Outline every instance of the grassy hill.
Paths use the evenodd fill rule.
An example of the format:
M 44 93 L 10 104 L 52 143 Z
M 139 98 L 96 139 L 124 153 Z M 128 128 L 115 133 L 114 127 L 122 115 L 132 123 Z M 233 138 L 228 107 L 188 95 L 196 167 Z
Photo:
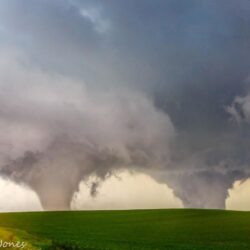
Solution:
M 23 240 L 29 244 L 29 249 L 45 249 L 56 250 L 63 249 L 68 250 L 77 249 L 94 250 L 98 249 L 133 250 L 165 249 L 178 250 L 199 250 L 203 249 L 220 250 L 233 250 L 250 249 L 250 212 L 243 212 L 212 210 L 178 209 L 168 210 L 141 210 L 123 211 L 57 212 L 8 213 L 4 213 L 0 214 L 0 239 L 16 239 Z

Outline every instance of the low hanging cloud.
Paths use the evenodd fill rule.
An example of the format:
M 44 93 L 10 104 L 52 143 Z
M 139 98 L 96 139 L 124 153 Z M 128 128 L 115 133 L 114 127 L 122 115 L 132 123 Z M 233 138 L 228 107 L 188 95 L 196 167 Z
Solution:
M 72 209 L 85 209 L 89 210 L 94 209 L 142 209 L 173 208 L 182 208 L 183 206 L 181 200 L 174 195 L 172 190 L 164 183 L 159 183 L 148 175 L 133 171 L 122 171 L 114 175 L 101 184 L 101 188 L 96 196 L 92 196 L 87 192 L 91 187 L 93 182 L 95 182 L 97 178 L 90 177 L 88 181 L 82 182 L 80 185 L 79 192 L 75 193 L 71 205 Z
M 0 61 L 0 114 L 1 162 L 0 173 L 15 181 L 27 184 L 37 192 L 45 209 L 68 209 L 73 194 L 77 189 L 80 181 L 92 174 L 104 179 L 114 171 L 121 168 L 140 167 L 146 168 L 157 167 L 167 164 L 170 158 L 170 149 L 175 133 L 174 127 L 169 117 L 155 107 L 152 100 L 142 93 L 125 90 L 118 93 L 114 91 L 89 93 L 83 83 L 63 76 L 46 74 L 41 70 L 34 68 L 22 59 L 22 56 L 9 56 L 8 61 Z M 97 188 L 96 184 L 93 189 Z
M 231 106 L 226 107 L 226 111 L 231 115 L 231 119 L 235 121 L 239 124 L 243 122 L 250 123 L 250 94 L 243 96 L 237 96 L 234 100 Z

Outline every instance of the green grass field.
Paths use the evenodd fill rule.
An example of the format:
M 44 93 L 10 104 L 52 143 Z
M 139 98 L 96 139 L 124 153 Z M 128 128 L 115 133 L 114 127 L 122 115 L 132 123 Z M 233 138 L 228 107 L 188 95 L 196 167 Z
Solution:
M 143 210 L 121 211 L 62 212 L 43 212 L 21 213 L 4 213 L 0 214 L 0 239 L 16 239 L 23 240 L 29 244 L 26 248 L 31 250 L 40 249 L 58 250 L 61 249 L 69 250 L 76 249 L 94 250 L 99 249 L 109 249 L 124 250 L 128 249 L 143 250 L 153 249 L 190 250 L 210 249 L 213 250 L 233 250 L 250 249 L 250 212 L 242 212 L 211 210 L 178 209 L 168 210 Z

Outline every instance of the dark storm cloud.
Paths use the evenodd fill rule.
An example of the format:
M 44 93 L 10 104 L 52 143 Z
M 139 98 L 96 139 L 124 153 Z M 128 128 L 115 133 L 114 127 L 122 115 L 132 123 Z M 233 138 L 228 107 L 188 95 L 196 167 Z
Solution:
M 3 0 L 0 4 L 0 41 L 2 45 L 21 50 L 23 54 L 46 74 L 58 74 L 83 81 L 91 91 L 108 93 L 111 89 L 118 98 L 125 89 L 129 93 L 138 92 L 153 99 L 154 105 L 149 101 L 148 108 L 155 110 L 150 113 L 148 122 L 154 136 L 153 141 L 154 149 L 145 146 L 141 137 L 139 145 L 132 140 L 128 149 L 131 154 L 138 146 L 145 155 L 132 162 L 142 169 L 156 159 L 155 152 L 159 150 L 159 146 L 169 149 L 169 145 L 154 142 L 160 139 L 154 128 L 154 112 L 165 112 L 166 118 L 170 117 L 177 133 L 174 144 L 171 144 L 171 154 L 167 153 L 165 163 L 161 162 L 159 169 L 150 172 L 158 181 L 166 181 L 187 206 L 216 207 L 223 207 L 227 192 L 234 180 L 248 178 L 249 161 L 248 150 L 250 145 L 248 121 L 240 125 L 231 120 L 248 120 L 248 78 L 250 71 L 250 2 L 246 0 L 235 1 L 227 0 L 218 1 L 212 0 L 172 0 L 158 1 L 148 0 L 136 1 L 58 0 L 54 1 L 42 0 Z M 68 118 L 60 121 L 68 125 L 62 129 L 66 135 L 71 128 L 66 119 L 81 120 L 84 116 L 75 114 L 73 110 L 67 109 Z M 27 116 L 25 105 L 23 113 L 13 108 L 6 116 L 17 115 L 23 119 Z M 161 134 L 175 134 L 166 127 L 166 132 L 160 129 Z M 47 117 L 42 117 L 42 125 L 48 126 L 47 121 Z M 117 100 L 108 100 L 109 105 L 117 105 Z M 128 117 L 133 116 L 130 112 L 123 114 L 121 107 L 119 112 Z M 42 103 L 40 108 L 46 114 L 46 107 Z M 9 107 L 8 97 L 2 104 Z M 204 197 L 209 193 L 210 198 L 204 201 Z M 28 119 L 34 122 L 33 113 Z M 53 79 L 46 80 L 53 86 Z M 119 133 L 125 128 L 118 126 Z M 141 112 L 146 115 L 145 106 Z M 45 95 L 49 92 L 50 86 L 46 83 L 48 90 Z M 85 134 L 92 133 L 90 128 Z M 22 73 L 21 80 L 26 81 Z M 91 127 L 92 121 L 86 124 Z M 4 108 L 0 115 L 4 116 Z M 51 117 L 55 113 L 48 112 Z M 209 182 L 213 188 L 209 190 Z M 58 86 L 51 91 L 57 91 Z M 81 151 L 87 150 L 84 146 Z M 152 161 L 148 159 L 151 154 Z M 165 174 L 160 174 L 163 169 Z M 35 77 L 41 78 L 35 73 Z M 31 150 L 29 145 L 26 149 Z M 11 90 L 8 94 L 12 96 Z M 124 99 L 130 100 L 128 96 Z

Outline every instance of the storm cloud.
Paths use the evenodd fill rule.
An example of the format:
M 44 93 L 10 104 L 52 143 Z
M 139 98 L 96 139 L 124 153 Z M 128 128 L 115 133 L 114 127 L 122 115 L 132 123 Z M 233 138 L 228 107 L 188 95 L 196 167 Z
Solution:
M 71 199 L 81 180 L 95 174 L 100 180 L 104 179 L 114 171 L 118 169 L 127 168 L 136 166 L 146 168 L 165 164 L 169 161 L 171 144 L 176 132 L 169 117 L 164 113 L 156 108 L 150 98 L 140 93 L 124 91 L 120 93 L 110 91 L 106 93 L 100 92 L 89 92 L 84 88 L 84 84 L 58 75 L 48 75 L 39 70 L 34 69 L 28 64 L 18 63 L 18 56 L 9 59 L 9 65 L 6 60 L 7 54 L 0 68 L 1 75 L 0 79 L 1 99 L 0 118 L 1 138 L 1 173 L 5 176 L 17 181 L 26 183 L 39 194 L 43 206 L 47 209 L 68 209 Z M 98 182 L 92 184 L 91 192 L 92 196 L 97 192 Z
M 195 0 L 120 1 L 76 0 L 3 0 L 0 4 L 0 96 L 1 174 L 17 181 L 26 183 L 38 193 L 44 207 L 48 209 L 68 208 L 73 194 L 78 188 L 79 182 L 94 174 L 102 181 L 121 169 L 134 169 L 149 174 L 158 181 L 170 186 L 186 207 L 201 207 L 224 208 L 228 191 L 236 180 L 249 178 L 249 117 L 250 31 L 250 2 L 246 0 L 235 1 Z M 91 190 L 97 196 L 98 181 Z

